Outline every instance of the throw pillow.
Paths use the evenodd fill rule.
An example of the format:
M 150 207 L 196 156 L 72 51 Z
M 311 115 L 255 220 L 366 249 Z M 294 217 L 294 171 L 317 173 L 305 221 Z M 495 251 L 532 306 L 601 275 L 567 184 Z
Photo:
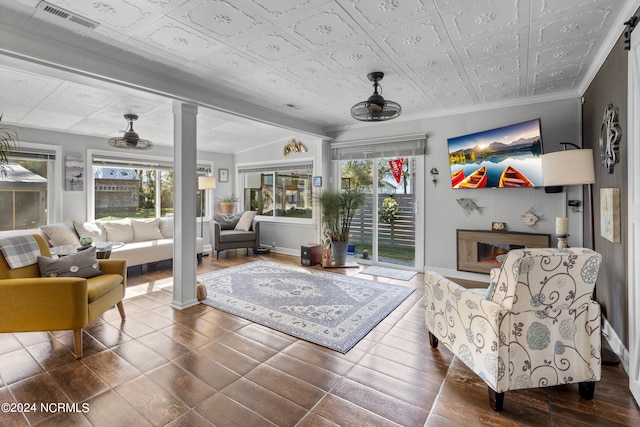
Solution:
M 166 239 L 175 237 L 174 236 L 174 218 L 172 217 L 168 217 L 164 218 L 160 218 L 160 223 L 159 228 L 162 235 Z
M 94 242 L 103 242 L 107 240 L 105 231 L 99 222 L 82 222 L 74 221 L 73 224 L 75 229 L 79 236 L 87 236 L 92 238 Z
M 237 224 L 242 214 L 214 214 L 214 220 L 220 224 L 221 230 L 233 230 Z
M 255 217 L 257 213 L 256 211 L 247 211 L 242 214 L 242 215 L 235 227 L 235 230 L 242 231 L 249 231 L 251 228 L 253 220 Z
M 142 241 L 159 240 L 164 238 L 159 228 L 160 222 L 159 218 L 155 218 L 151 219 L 132 219 L 131 224 L 133 229 L 133 233 L 135 241 Z
M 106 221 L 101 223 L 106 233 L 107 240 L 117 242 L 130 243 L 134 241 L 134 235 L 133 228 L 128 218 L 124 220 L 114 221 Z
M 44 225 L 40 227 L 41 232 L 48 242 L 50 246 L 54 247 L 56 246 L 73 245 L 74 247 L 79 245 L 78 235 L 71 222 L 64 221 L 66 222 L 56 224 Z
M 74 254 L 55 259 L 43 256 L 38 256 L 38 266 L 42 277 L 76 277 L 89 278 L 103 274 L 96 256 L 96 247 L 91 247 Z

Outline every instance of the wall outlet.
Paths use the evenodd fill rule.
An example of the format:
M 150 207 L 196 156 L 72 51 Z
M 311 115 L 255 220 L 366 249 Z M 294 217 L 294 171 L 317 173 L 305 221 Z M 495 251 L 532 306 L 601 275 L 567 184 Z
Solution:
M 276 243 L 274 240 L 272 243 L 272 248 L 276 248 Z

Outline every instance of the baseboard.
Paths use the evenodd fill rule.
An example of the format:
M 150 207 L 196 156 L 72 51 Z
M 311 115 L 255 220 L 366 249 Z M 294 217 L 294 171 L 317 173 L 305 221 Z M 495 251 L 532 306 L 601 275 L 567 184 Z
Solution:
M 605 336 L 610 348 L 620 359 L 622 365 L 628 376 L 629 374 L 629 354 L 628 349 L 624 345 L 606 318 L 602 317 L 602 331 Z

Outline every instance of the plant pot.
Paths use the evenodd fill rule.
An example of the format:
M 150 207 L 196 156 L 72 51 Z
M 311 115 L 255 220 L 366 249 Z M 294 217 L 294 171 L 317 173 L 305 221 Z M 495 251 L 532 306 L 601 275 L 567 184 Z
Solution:
M 235 209 L 237 202 L 219 202 L 219 204 L 220 212 L 224 214 L 232 214 L 235 210 Z
M 331 242 L 335 264 L 338 266 L 342 266 L 346 264 L 348 241 L 334 241 Z

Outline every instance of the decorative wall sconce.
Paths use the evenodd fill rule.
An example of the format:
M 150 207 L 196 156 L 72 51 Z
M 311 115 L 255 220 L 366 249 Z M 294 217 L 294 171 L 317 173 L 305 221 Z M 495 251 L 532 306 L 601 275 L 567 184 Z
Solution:
M 307 148 L 299 141 L 294 138 L 290 138 L 292 139 L 284 146 L 284 155 L 286 156 L 291 153 L 302 153 L 307 152 Z
M 437 176 L 439 173 L 438 169 L 434 167 L 430 171 L 430 173 L 432 177 L 432 181 L 435 187 L 438 181 L 438 180 Z
M 616 163 L 619 163 L 619 145 L 621 137 L 621 129 L 618 122 L 618 110 L 610 103 L 605 109 L 603 116 L 599 140 L 599 146 L 601 154 L 601 160 L 603 165 L 609 173 L 613 173 L 614 167 Z

